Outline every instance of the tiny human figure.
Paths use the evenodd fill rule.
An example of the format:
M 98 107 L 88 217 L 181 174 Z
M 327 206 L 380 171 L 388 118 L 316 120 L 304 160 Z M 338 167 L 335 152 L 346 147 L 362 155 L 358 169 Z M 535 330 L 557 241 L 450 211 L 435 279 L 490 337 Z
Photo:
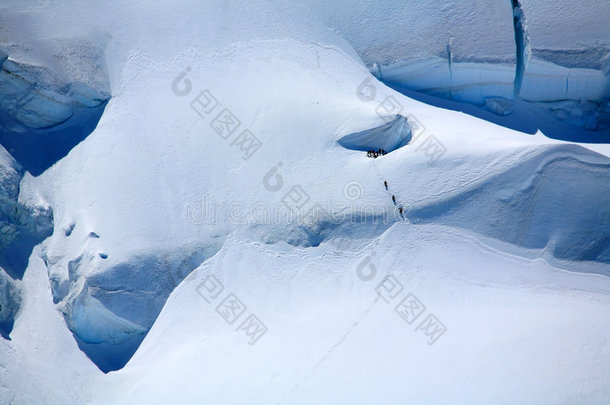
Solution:
M 396 200 L 394 195 L 392 195 L 392 200 L 394 204 L 396 204 Z
M 402 207 L 398 207 L 400 208 L 398 209 L 401 216 L 403 215 L 403 208 Z
M 387 181 L 384 181 L 384 185 L 386 190 L 388 190 L 388 185 Z

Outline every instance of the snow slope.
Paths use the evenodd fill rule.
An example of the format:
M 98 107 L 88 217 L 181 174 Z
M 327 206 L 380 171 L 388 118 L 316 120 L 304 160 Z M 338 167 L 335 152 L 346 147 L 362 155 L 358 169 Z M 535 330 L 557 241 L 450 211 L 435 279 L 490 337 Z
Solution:
M 608 335 L 610 206 L 608 202 L 609 158 L 584 148 L 509 130 L 461 113 L 439 109 L 410 99 L 375 80 L 341 32 L 333 33 L 308 6 L 270 2 L 178 2 L 171 4 L 107 2 L 103 5 L 59 1 L 40 6 L 9 1 L 11 6 L 39 20 L 40 37 L 103 38 L 105 66 L 111 97 L 95 130 L 41 175 L 26 174 L 20 185 L 19 202 L 32 205 L 47 203 L 53 209 L 54 233 L 32 255 L 23 282 L 24 302 L 9 341 L 0 340 L 0 398 L 7 403 L 137 403 L 196 402 L 225 403 L 449 403 L 460 402 L 603 403 L 608 396 Z M 404 320 L 395 309 L 411 292 L 426 309 L 417 318 Z M 375 145 L 379 126 L 394 150 L 379 159 L 368 159 L 361 148 Z M 234 320 L 220 303 L 241 303 L 244 311 Z M 427 323 L 436 319 L 447 329 L 440 335 Z M 264 334 L 249 334 L 256 319 Z M 19 44 L 18 32 L 10 32 L 9 40 Z M 356 144 L 341 146 L 357 133 Z
M 262 245 L 246 236 L 230 239 L 222 252 L 187 278 L 173 294 L 141 348 L 126 368 L 108 376 L 117 393 L 99 403 L 181 402 L 310 404 L 431 403 L 554 403 L 569 402 L 604 403 L 608 393 L 607 334 L 608 278 L 561 272 L 538 260 L 526 260 L 485 248 L 462 232 L 435 226 L 412 227 L 401 224 L 358 251 L 338 253 L 332 245 L 286 252 L 286 246 Z M 235 293 L 269 328 L 256 344 L 250 347 L 246 333 L 226 323 L 214 307 L 229 291 Z M 227 292 L 208 304 L 197 292 L 197 286 L 213 274 L 223 283 Z M 425 312 L 409 324 L 395 310 L 412 293 L 425 307 Z M 432 313 L 447 329 L 432 346 L 419 323 Z M 386 301 L 375 291 L 386 275 L 392 275 L 398 284 L 396 298 Z M 94 396 L 101 397 L 103 392 L 96 389 Z

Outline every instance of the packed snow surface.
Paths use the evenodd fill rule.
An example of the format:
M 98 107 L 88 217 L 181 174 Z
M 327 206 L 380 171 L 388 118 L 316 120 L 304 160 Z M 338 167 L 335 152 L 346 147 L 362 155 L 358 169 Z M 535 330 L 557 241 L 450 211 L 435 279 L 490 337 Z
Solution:
M 10 124 L 17 143 L 0 150 L 2 241 L 18 220 L 4 212 L 23 209 L 30 261 L 18 274 L 0 262 L 1 313 L 11 321 L 0 340 L 0 404 L 126 403 L 303 404 L 437 403 L 605 403 L 610 395 L 610 278 L 610 162 L 608 145 L 577 145 L 508 129 L 468 115 L 424 104 L 385 86 L 385 72 L 420 72 L 425 88 L 454 93 L 504 114 L 514 108 L 514 80 L 518 64 L 511 2 L 388 2 L 297 3 L 262 1 L 177 1 L 170 4 L 111 0 L 102 4 L 67 1 L 29 2 L 6 0 L 0 10 L 0 47 L 5 63 L 42 74 L 21 94 L 34 100 L 27 108 L 7 108 L 9 97 L 2 97 L 0 122 Z M 46 135 L 61 148 L 35 171 L 17 150 L 40 150 L 16 135 L 18 127 Z M 0 76 L 0 85 L 15 90 L 20 78 Z M 391 152 L 376 158 L 366 157 L 370 148 Z M 3 243 L 0 256 L 16 251 Z M 43 91 L 53 80 L 63 84 Z

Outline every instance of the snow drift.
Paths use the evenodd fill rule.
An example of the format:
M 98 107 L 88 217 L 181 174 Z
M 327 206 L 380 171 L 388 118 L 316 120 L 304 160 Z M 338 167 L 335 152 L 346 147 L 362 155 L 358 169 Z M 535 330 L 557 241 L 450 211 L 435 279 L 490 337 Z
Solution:
M 398 115 L 393 119 L 388 119 L 387 123 L 378 127 L 347 135 L 337 141 L 340 145 L 348 149 L 364 151 L 384 149 L 387 153 L 406 145 L 412 138 L 411 128 L 406 117 Z
M 530 152 L 517 164 L 500 173 L 495 173 L 462 190 L 441 197 L 430 203 L 424 203 L 412 208 L 409 217 L 415 221 L 440 223 L 469 230 L 493 238 L 532 250 L 544 251 L 558 259 L 576 261 L 593 261 L 610 264 L 610 160 L 578 146 L 564 145 Z

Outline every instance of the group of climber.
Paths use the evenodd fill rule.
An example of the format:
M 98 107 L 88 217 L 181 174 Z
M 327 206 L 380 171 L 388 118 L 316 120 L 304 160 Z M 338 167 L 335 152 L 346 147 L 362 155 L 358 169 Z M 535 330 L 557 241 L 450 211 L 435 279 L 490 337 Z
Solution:
M 386 151 L 382 149 L 377 149 L 379 150 L 371 150 L 367 151 L 367 157 L 372 158 L 376 158 L 384 155 L 388 153 Z
M 401 216 L 402 218 L 403 216 L 403 208 L 402 206 L 398 206 L 398 210 Z M 396 205 L 397 205 L 396 199 L 395 195 L 392 195 L 392 200 L 395 206 Z M 387 181 L 384 181 L 384 186 L 387 192 L 388 190 L 389 192 L 388 185 Z

